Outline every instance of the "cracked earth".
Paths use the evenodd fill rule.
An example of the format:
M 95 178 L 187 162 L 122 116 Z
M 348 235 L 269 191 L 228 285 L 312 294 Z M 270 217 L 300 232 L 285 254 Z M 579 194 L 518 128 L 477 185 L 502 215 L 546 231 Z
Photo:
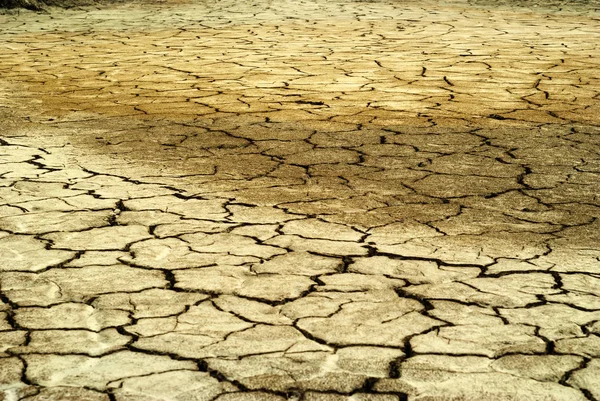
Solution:
M 0 399 L 7 401 L 283 401 L 479 401 L 600 401 L 600 6 L 594 2 L 528 3 L 471 1 L 433 2 L 258 0 L 254 2 L 224 0 L 205 2 L 164 2 L 0 15 Z

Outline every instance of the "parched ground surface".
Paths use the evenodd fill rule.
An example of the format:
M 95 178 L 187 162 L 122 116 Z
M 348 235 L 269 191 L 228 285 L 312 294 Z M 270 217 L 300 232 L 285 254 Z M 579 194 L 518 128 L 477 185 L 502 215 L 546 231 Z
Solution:
M 281 401 L 285 399 L 309 401 L 555 401 L 600 400 L 600 22 L 596 2 L 519 3 L 316 0 L 222 1 L 140 4 L 0 15 L 0 389 L 3 401 Z

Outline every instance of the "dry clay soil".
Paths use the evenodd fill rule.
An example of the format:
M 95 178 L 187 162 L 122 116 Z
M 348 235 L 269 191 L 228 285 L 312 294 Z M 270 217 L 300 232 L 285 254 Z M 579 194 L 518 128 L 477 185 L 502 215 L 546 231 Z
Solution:
M 115 5 L 35 13 L 8 11 L 0 15 L 0 396 L 2 401 L 442 401 L 600 401 L 600 15 L 597 2 L 516 3 L 457 0 L 450 2 L 315 0 L 219 0 Z

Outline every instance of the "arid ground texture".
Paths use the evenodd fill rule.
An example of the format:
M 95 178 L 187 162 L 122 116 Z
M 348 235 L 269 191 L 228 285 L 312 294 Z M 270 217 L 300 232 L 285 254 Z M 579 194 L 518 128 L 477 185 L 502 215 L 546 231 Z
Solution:
M 600 401 L 600 4 L 594 1 L 536 2 L 497 1 L 199 0 L 89 6 L 38 13 L 23 10 L 0 13 L 0 401 L 577 401 Z

